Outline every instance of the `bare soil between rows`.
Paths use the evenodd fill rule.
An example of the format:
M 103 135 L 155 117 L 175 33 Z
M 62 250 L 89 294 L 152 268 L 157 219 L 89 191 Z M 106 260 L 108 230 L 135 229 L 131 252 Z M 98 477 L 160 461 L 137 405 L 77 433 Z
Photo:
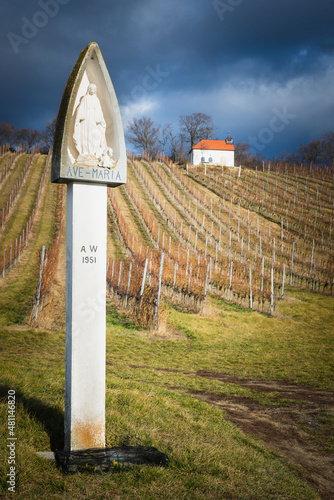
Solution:
M 306 481 L 316 490 L 323 499 L 330 500 L 334 499 L 334 454 L 323 449 L 327 438 L 333 435 L 333 430 L 325 417 L 334 417 L 334 393 L 284 381 L 270 381 L 250 379 L 242 379 L 222 373 L 215 373 L 201 370 L 196 372 L 181 372 L 187 375 L 198 376 L 244 387 L 259 393 L 274 392 L 278 393 L 278 405 L 271 406 L 262 404 L 252 399 L 230 395 L 226 396 L 202 391 L 187 390 L 193 396 L 225 411 L 229 420 L 240 428 L 246 433 L 260 439 L 266 448 L 287 460 L 294 474 Z M 178 372 L 174 370 L 156 368 L 160 371 Z M 171 387 L 170 389 L 177 390 L 182 388 Z M 315 438 L 321 435 L 321 440 Z M 280 400 L 290 400 L 285 402 Z

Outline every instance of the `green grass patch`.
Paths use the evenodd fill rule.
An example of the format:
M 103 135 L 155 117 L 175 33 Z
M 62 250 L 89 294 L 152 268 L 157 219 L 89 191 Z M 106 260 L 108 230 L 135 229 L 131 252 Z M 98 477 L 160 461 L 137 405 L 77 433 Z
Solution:
M 287 301 L 278 303 L 277 316 L 270 317 L 243 309 L 219 299 L 209 299 L 204 314 L 196 315 L 171 307 L 163 330 L 154 333 L 139 327 L 111 304 L 107 304 L 106 446 L 131 445 L 154 446 L 169 457 L 170 462 L 167 468 L 146 466 L 95 474 L 90 471 L 65 476 L 53 464 L 39 458 L 35 452 L 62 449 L 64 441 L 65 332 L 49 333 L 26 329 L 17 330 L 0 327 L 0 478 L 0 496 L 10 498 L 6 482 L 8 470 L 7 429 L 7 396 L 9 388 L 16 391 L 17 482 L 15 497 L 22 499 L 34 498 L 161 499 L 295 499 L 319 499 L 317 493 L 294 475 L 294 469 L 265 448 L 260 441 L 245 434 L 228 420 L 224 411 L 195 398 L 192 393 L 251 399 L 263 405 L 286 406 L 295 402 L 280 399 L 277 392 L 259 392 L 246 387 L 199 375 L 199 370 L 270 380 L 287 380 L 333 391 L 334 383 L 332 360 L 334 305 L 333 298 L 287 288 Z M 331 450 L 330 434 L 333 424 L 332 416 L 324 410 L 315 423 L 315 432 L 305 420 L 305 430 L 326 452 Z M 19 300 L 27 288 L 17 286 L 10 295 L 6 292 L 0 302 L 0 317 L 4 318 L 11 300 Z M 49 226 L 45 220 L 40 228 L 39 239 Z M 32 277 L 32 268 L 26 267 L 27 280 Z M 21 318 L 16 310 L 16 322 Z
M 110 351 L 111 359 L 116 348 L 118 358 L 114 362 L 157 368 L 166 368 L 181 371 L 190 371 L 205 370 L 244 377 L 253 377 L 270 380 L 287 380 L 329 390 L 334 389 L 333 350 L 334 299 L 305 291 L 287 289 L 287 301 L 278 303 L 278 317 L 271 317 L 244 309 L 218 299 L 211 301 L 205 315 L 193 315 L 171 307 L 168 326 L 174 334 L 166 337 L 163 342 L 145 331 L 140 332 L 133 341 L 134 345 L 132 350 L 127 349 L 126 340 L 118 328 L 113 334 L 115 338 Z
M 245 498 L 315 499 L 319 498 L 311 488 L 295 477 L 286 465 L 270 452 L 225 419 L 222 411 L 192 397 L 184 392 L 173 391 L 150 380 L 134 380 L 127 376 L 128 362 L 140 345 L 142 356 L 144 344 L 147 358 L 142 360 L 144 364 L 152 354 L 152 345 L 156 353 L 155 361 L 162 365 L 170 340 L 153 340 L 145 330 L 139 330 L 135 336 L 134 325 L 128 323 L 111 308 L 108 311 L 107 356 L 119 364 L 115 371 L 112 365 L 107 364 L 106 418 L 107 446 L 114 446 L 123 444 L 154 446 L 169 456 L 170 464 L 165 468 L 143 467 L 103 474 L 81 473 L 65 476 L 52 464 L 37 457 L 35 452 L 63 446 L 63 421 L 65 336 L 63 332 L 57 333 L 37 332 L 33 330 L 19 331 L 1 330 L 1 372 L 0 401 L 1 423 L 1 477 L 5 478 L 7 471 L 6 427 L 7 395 L 9 388 L 16 391 L 17 482 L 15 497 L 20 498 L 85 498 L 160 499 Z M 4 478 L 1 482 L 2 495 L 10 499 Z M 162 373 L 162 381 L 168 383 L 167 374 Z

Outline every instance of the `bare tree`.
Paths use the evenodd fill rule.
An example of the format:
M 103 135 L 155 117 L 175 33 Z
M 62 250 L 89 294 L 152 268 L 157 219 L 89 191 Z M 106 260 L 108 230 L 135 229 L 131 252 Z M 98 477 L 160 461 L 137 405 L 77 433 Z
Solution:
M 178 145 L 179 139 L 179 134 L 172 129 L 172 127 L 171 127 L 169 132 L 170 146 L 170 155 L 173 160 L 174 161 L 175 161 L 178 155 L 178 151 L 179 147 Z
M 127 125 L 127 130 L 126 139 L 138 149 L 140 149 L 147 154 L 151 156 L 155 157 L 158 151 L 159 131 L 159 126 L 156 126 L 153 121 L 150 117 L 143 117 L 141 118 L 134 118 L 132 122 Z
M 184 162 L 187 160 L 188 152 L 188 148 L 186 145 L 185 135 L 174 131 L 172 126 L 169 131 L 170 151 L 170 155 L 173 161 L 177 161 Z
M 1 122 L 0 125 L 0 144 L 5 144 L 9 143 L 10 144 L 15 141 L 15 137 L 16 131 L 15 126 L 6 122 Z
M 315 163 L 320 163 L 322 160 L 322 148 L 321 141 L 318 139 L 312 140 L 306 144 L 300 143 L 299 147 L 294 151 L 288 154 L 288 161 L 308 164 Z
M 322 151 L 322 161 L 326 164 L 334 163 L 334 131 L 330 131 L 323 134 L 321 143 Z
M 285 152 L 285 151 L 281 153 L 280 158 L 282 161 L 303 163 L 308 164 L 330 164 L 334 162 L 334 131 L 330 131 L 323 134 L 320 139 L 314 139 L 305 144 L 302 142 L 296 150 L 289 153 Z
M 251 148 L 249 144 L 244 142 L 236 143 L 235 150 L 235 164 L 236 166 L 240 165 L 245 166 L 250 168 L 254 168 L 261 163 L 265 159 L 264 156 L 259 153 L 253 154 L 251 152 Z
M 308 163 L 317 163 L 321 162 L 322 151 L 321 150 L 321 141 L 319 140 L 313 140 L 311 141 L 305 145 L 301 145 L 300 149 L 300 153 L 302 157 L 302 161 Z
M 159 143 L 161 146 L 161 152 L 164 153 L 169 142 L 170 142 L 172 131 L 172 126 L 170 123 L 166 123 L 161 129 L 161 131 L 159 135 Z
M 179 117 L 181 134 L 184 134 L 190 144 L 190 149 L 192 149 L 195 144 L 201 140 L 213 139 L 215 131 L 215 127 L 212 120 L 212 117 L 202 113 L 194 113 L 191 115 L 183 115 Z
M 246 165 L 246 164 L 251 156 L 250 146 L 249 144 L 244 142 L 240 142 L 235 145 L 235 165 Z
M 32 150 L 34 146 L 38 145 L 41 139 L 41 132 L 37 130 L 33 130 L 29 128 L 22 128 L 24 129 L 19 129 L 16 134 L 16 140 L 15 142 L 20 144 L 24 144 L 26 148 L 28 151 Z
M 48 150 L 52 148 L 53 148 L 55 134 L 57 118 L 55 117 L 51 122 L 47 122 L 47 124 L 41 135 L 42 143 L 45 147 Z

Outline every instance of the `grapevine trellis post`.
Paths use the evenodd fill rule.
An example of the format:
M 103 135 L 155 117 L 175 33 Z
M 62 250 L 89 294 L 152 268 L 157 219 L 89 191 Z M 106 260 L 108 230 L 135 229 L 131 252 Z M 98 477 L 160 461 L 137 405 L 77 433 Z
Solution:
M 293 268 L 294 258 L 294 254 L 295 242 L 293 242 L 292 250 L 291 261 L 291 267 L 290 280 L 290 284 L 292 284 L 293 278 Z
M 177 205 L 178 217 L 175 223 L 174 237 L 178 240 L 169 250 L 166 277 L 166 285 L 171 288 L 175 260 L 182 262 L 178 278 L 178 296 L 184 294 L 180 290 L 188 290 L 186 279 L 192 262 L 196 285 L 204 285 L 206 265 L 210 259 L 210 287 L 217 293 L 225 294 L 231 272 L 230 262 L 234 260 L 233 279 L 233 300 L 237 295 L 239 303 L 247 281 L 247 269 L 252 266 L 252 294 L 253 304 L 262 302 L 262 312 L 265 300 L 269 302 L 269 308 L 275 309 L 275 294 L 277 289 L 280 298 L 284 287 L 291 280 L 298 286 L 306 285 L 318 291 L 330 292 L 332 277 L 332 266 L 323 255 L 331 245 L 329 235 L 332 223 L 328 211 L 334 203 L 328 185 L 328 202 L 325 193 L 327 212 L 320 225 L 322 211 L 325 207 L 319 185 L 319 202 L 312 216 L 308 219 L 308 213 L 313 211 L 313 201 L 311 197 L 311 185 L 305 196 L 305 205 L 291 189 L 287 190 L 287 168 L 284 169 L 284 185 L 278 174 L 281 167 L 278 163 L 272 174 L 266 167 L 264 177 L 259 169 L 255 172 L 245 169 L 242 179 L 231 184 L 232 178 L 230 172 L 222 179 L 213 179 L 209 168 L 208 177 L 203 179 L 204 166 L 199 168 L 198 178 L 189 170 L 187 179 L 174 164 L 169 167 L 151 162 L 146 164 L 134 163 L 134 174 L 143 181 L 144 189 L 149 185 L 151 193 L 155 195 L 156 208 L 162 213 L 166 213 L 170 229 L 176 212 L 172 202 L 174 192 Z M 198 186 L 197 179 L 206 188 L 219 187 L 219 201 Z M 274 293 L 271 295 L 271 265 L 274 273 Z M 133 189 L 135 205 L 141 207 L 138 196 Z M 314 243 L 313 263 L 310 267 L 310 262 L 313 239 Z M 153 237 L 156 244 L 158 227 L 156 222 Z M 305 168 L 300 167 L 299 175 L 305 179 Z M 194 260 L 202 256 L 202 269 Z M 180 225 L 182 218 L 184 222 L 180 238 Z M 190 239 L 192 229 L 194 234 L 193 243 Z M 152 214 L 150 221 L 150 229 L 154 218 Z M 288 211 L 294 206 L 294 214 Z M 285 264 L 285 273 L 283 278 L 283 264 Z M 217 206 L 217 215 L 212 207 Z M 241 303 L 245 305 L 244 294 Z M 233 242 L 228 242 L 228 234 Z M 255 203 L 259 210 L 253 209 Z M 152 178 L 148 180 L 148 171 Z M 159 265 L 155 257 L 155 266 Z M 305 242 L 302 236 L 305 231 Z M 189 261 L 187 254 L 189 248 Z
M 43 267 L 45 255 L 45 247 L 43 244 L 42 249 L 41 256 L 40 269 L 38 283 L 36 297 L 36 302 L 34 314 L 34 321 L 36 322 L 37 320 L 38 312 L 40 297 L 41 281 L 42 279 Z
M 146 277 L 147 270 L 148 264 L 148 259 L 146 258 L 144 266 L 141 288 L 140 293 L 138 304 L 138 309 L 137 316 L 139 315 L 142 298 L 144 292 Z
M 6 247 L 4 248 L 3 261 L 3 278 L 5 277 L 5 273 L 6 261 Z
M 274 269 L 272 265 L 271 270 L 271 294 L 270 307 L 270 311 L 271 315 L 273 315 L 274 309 Z
M 285 264 L 283 264 L 282 282 L 282 292 L 281 296 L 283 300 L 284 298 L 284 292 L 285 276 Z
M 127 286 L 125 301 L 124 308 L 125 309 L 127 308 L 127 304 L 129 291 L 130 287 L 131 280 L 132 262 L 130 262 L 129 269 L 128 281 Z
M 210 264 L 207 264 L 206 276 L 205 283 L 204 293 L 203 302 L 203 308 L 204 310 L 206 295 L 207 295 L 208 283 L 209 276 Z
M 158 282 L 158 286 L 156 302 L 153 320 L 153 324 L 154 328 L 158 328 L 159 322 L 159 318 L 160 298 L 161 294 L 162 278 L 163 269 L 164 257 L 164 252 L 162 252 L 161 255 L 160 260 L 159 273 Z
M 229 285 L 229 292 L 228 299 L 230 302 L 231 298 L 232 284 L 233 268 L 233 262 L 232 260 L 230 264 L 230 268 Z
M 249 297 L 250 305 L 250 309 L 253 309 L 253 303 L 252 286 L 252 270 L 250 265 L 249 270 L 249 284 L 250 290 Z

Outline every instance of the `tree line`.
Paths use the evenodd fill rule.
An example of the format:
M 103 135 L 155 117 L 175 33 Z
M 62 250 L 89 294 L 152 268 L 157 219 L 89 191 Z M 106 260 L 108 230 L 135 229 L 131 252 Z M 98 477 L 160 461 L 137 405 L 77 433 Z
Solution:
M 201 113 L 194 113 L 190 115 L 182 115 L 179 119 L 179 129 L 177 130 L 169 123 L 163 125 L 157 124 L 149 117 L 134 118 L 126 127 L 126 140 L 134 146 L 136 150 L 144 153 L 154 159 L 161 152 L 166 154 L 179 163 L 186 163 L 189 158 L 189 153 L 193 146 L 201 140 L 216 139 L 216 127 L 211 116 Z M 301 143 L 296 150 L 289 152 L 284 151 L 279 155 L 274 156 L 271 160 L 302 164 L 329 164 L 334 162 L 334 132 L 330 131 L 323 134 L 319 139 L 315 139 L 305 144 Z M 252 152 L 251 146 L 245 142 L 237 142 L 235 146 L 235 165 L 241 165 L 254 168 L 267 159 L 263 154 Z
M 305 144 L 301 143 L 297 149 L 289 153 L 284 151 L 281 155 L 281 160 L 291 163 L 316 164 L 333 164 L 334 160 L 334 131 L 330 131 L 323 134 L 320 138 L 312 140 Z
M 217 139 L 217 128 L 213 121 L 212 117 L 203 113 L 193 113 L 189 115 L 180 115 L 178 129 L 170 123 L 162 124 L 155 123 L 151 117 L 144 116 L 134 119 L 127 124 L 125 135 L 128 143 L 132 145 L 138 153 L 144 153 L 155 159 L 159 153 L 164 153 L 176 162 L 185 163 L 189 160 L 189 153 L 195 144 L 201 140 Z M 0 122 L 0 145 L 8 144 L 15 149 L 22 147 L 29 152 L 39 144 L 41 152 L 47 153 L 53 145 L 56 123 L 56 117 L 41 131 L 26 128 L 18 129 L 14 125 L 4 122 Z M 283 161 L 288 163 L 309 164 L 330 164 L 334 162 L 334 131 L 330 131 L 323 134 L 320 138 L 311 140 L 307 144 L 302 143 L 292 152 L 284 151 L 270 160 L 276 161 Z M 241 165 L 254 168 L 268 158 L 259 153 L 252 153 L 251 146 L 245 142 L 237 142 L 235 146 L 235 165 Z
M 175 161 L 183 162 L 187 161 L 189 152 L 195 144 L 201 140 L 215 139 L 216 129 L 211 116 L 201 113 L 193 113 L 193 114 L 180 116 L 179 121 L 179 129 L 175 129 L 170 122 L 163 125 L 157 124 L 149 117 L 134 118 L 126 127 L 126 138 L 128 142 L 134 146 L 136 150 L 143 152 L 151 157 L 155 158 L 158 153 L 163 153 L 169 156 Z
M 202 139 L 215 139 L 215 127 L 213 123 L 212 117 L 202 113 L 194 113 L 191 115 L 185 116 L 181 116 L 179 122 L 179 130 L 177 130 L 169 123 L 163 125 L 155 124 L 153 120 L 149 117 L 134 118 L 126 127 L 126 137 L 128 142 L 133 145 L 135 149 L 148 155 L 155 158 L 158 153 L 163 153 L 168 155 L 175 161 L 186 161 L 189 152 L 193 145 Z M 4 122 L 0 122 L 0 145 L 4 144 L 8 144 L 15 149 L 22 146 L 28 151 L 32 150 L 35 146 L 39 145 L 42 151 L 47 153 L 53 145 L 56 123 L 56 117 L 50 122 L 48 122 L 44 130 L 40 131 L 28 128 L 18 129 L 12 124 Z
M 18 129 L 12 124 L 5 122 L 0 122 L 0 145 L 9 144 L 10 147 L 15 150 L 21 147 L 28 152 L 33 150 L 36 146 L 40 147 L 41 152 L 48 153 L 49 149 L 53 147 L 54 135 L 55 131 L 56 119 L 55 117 L 52 121 L 47 123 L 46 127 L 42 131 L 26 128 Z

